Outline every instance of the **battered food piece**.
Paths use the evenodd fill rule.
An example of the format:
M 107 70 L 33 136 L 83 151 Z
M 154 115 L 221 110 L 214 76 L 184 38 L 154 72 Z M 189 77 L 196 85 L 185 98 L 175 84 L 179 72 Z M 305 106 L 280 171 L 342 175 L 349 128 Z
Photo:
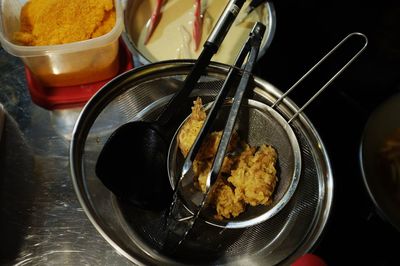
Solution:
M 182 153 L 185 158 L 190 150 L 205 121 L 206 117 L 206 113 L 203 107 L 202 101 L 200 97 L 197 97 L 192 108 L 192 112 L 189 118 L 184 124 L 178 134 L 177 138 L 178 142 L 178 146 Z M 218 132 L 213 132 L 208 136 L 206 138 L 195 159 L 204 160 L 212 158 L 215 154 L 218 148 L 219 143 L 222 137 L 222 131 L 216 131 Z M 235 131 L 232 135 L 230 143 L 228 148 L 228 152 L 234 150 L 237 144 L 239 139 L 237 134 Z
M 196 157 L 196 158 L 193 163 L 193 171 L 197 178 L 197 180 L 196 180 L 201 191 L 204 193 L 206 192 L 206 184 L 207 178 L 212 166 L 212 159 L 214 158 L 210 158 L 207 160 L 201 160 Z M 233 165 L 236 159 L 228 156 L 225 156 L 222 167 L 221 168 L 220 175 L 218 176 L 225 175 L 223 176 L 229 175 Z
M 235 188 L 235 196 L 241 199 L 245 202 L 253 206 L 262 205 L 268 205 L 272 200 L 272 196 L 277 180 L 275 165 L 277 158 L 277 153 L 271 146 L 261 145 L 258 150 L 247 145 L 245 150 L 241 154 L 239 158 L 237 168 L 231 171 L 231 175 L 227 180 L 232 183 Z
M 206 118 L 206 113 L 202 106 L 202 101 L 199 96 L 193 103 L 192 112 L 190 116 L 183 126 L 179 132 L 177 137 L 179 149 L 180 149 L 185 158 L 189 152 L 191 147 L 200 131 L 203 124 Z
M 218 178 L 215 183 L 212 189 L 211 194 L 211 204 L 213 204 L 217 213 L 215 216 L 216 219 L 221 220 L 225 218 L 237 217 L 240 214 L 245 211 L 246 205 L 244 201 L 235 193 L 231 185 L 227 183 L 225 179 L 221 178 Z
M 30 0 L 22 7 L 20 17 L 20 31 L 14 34 L 14 40 L 25 45 L 33 46 L 62 44 L 85 40 L 100 36 L 110 31 L 114 26 L 116 19 L 114 4 L 114 0 Z
M 275 165 L 277 161 L 277 152 L 273 147 L 264 144 L 259 147 L 252 147 L 243 142 L 243 149 L 240 154 L 235 156 L 229 153 L 225 158 L 219 175 L 210 192 L 210 204 L 215 208 L 216 212 L 215 218 L 221 220 L 236 217 L 245 211 L 247 205 L 255 206 L 260 205 L 269 205 L 272 201 L 272 196 L 278 180 Z M 202 146 L 193 163 L 193 169 L 199 189 L 206 194 L 206 181 L 212 166 L 212 162 L 222 136 L 222 131 L 212 132 L 208 137 L 207 137 Z M 201 100 L 199 97 L 194 103 L 191 116 L 183 126 L 178 134 L 178 145 L 183 155 L 186 157 L 198 134 L 206 117 L 205 111 L 203 109 Z M 237 149 L 239 138 L 237 134 L 233 134 L 228 150 L 231 152 Z

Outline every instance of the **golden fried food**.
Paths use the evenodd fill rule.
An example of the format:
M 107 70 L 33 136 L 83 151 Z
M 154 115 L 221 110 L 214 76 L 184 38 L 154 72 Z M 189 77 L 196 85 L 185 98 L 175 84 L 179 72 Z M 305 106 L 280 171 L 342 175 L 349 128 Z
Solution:
M 210 172 L 212 165 L 212 161 L 213 157 L 207 160 L 199 160 L 196 156 L 196 158 L 193 163 L 193 171 L 195 175 L 197 178 L 198 185 L 202 192 L 205 193 L 206 191 L 206 184 L 209 172 Z M 220 175 L 223 174 L 227 174 L 229 175 L 231 170 L 234 163 L 234 158 L 228 157 L 230 156 L 225 156 L 222 167 L 221 168 Z
M 182 153 L 184 157 L 186 157 L 195 140 L 201 129 L 201 128 L 205 121 L 206 117 L 206 113 L 203 107 L 201 98 L 199 96 L 193 103 L 192 112 L 189 118 L 184 124 L 178 134 L 177 138 L 178 142 L 178 146 Z M 215 155 L 218 148 L 219 143 L 222 137 L 222 131 L 216 131 L 218 132 L 213 132 L 208 136 L 206 138 L 197 155 L 196 154 L 196 159 L 201 160 L 205 160 L 211 158 Z M 232 135 L 228 148 L 228 152 L 234 150 L 238 142 L 238 136 L 235 131 Z
M 277 180 L 275 165 L 277 158 L 277 153 L 271 146 L 261 145 L 257 151 L 253 148 L 247 145 L 246 149 L 240 155 L 236 169 L 232 170 L 231 175 L 227 180 L 232 183 L 235 188 L 235 196 L 242 199 L 247 203 L 253 206 L 261 205 L 267 205 L 271 202 L 273 193 Z
M 234 191 L 230 185 L 225 183 L 220 176 L 216 181 L 211 192 L 212 193 L 211 198 L 211 202 L 215 207 L 217 213 L 214 218 L 221 220 L 225 218 L 237 217 L 240 214 L 245 211 L 246 206 L 244 201 L 236 195 Z
M 206 118 L 206 113 L 202 106 L 202 101 L 199 96 L 193 103 L 192 112 L 189 118 L 184 124 L 178 134 L 177 138 L 178 142 L 178 146 L 182 153 L 185 158 L 189 152 L 191 147 L 200 131 L 203 124 Z
M 239 155 L 235 156 L 231 154 L 226 155 L 218 177 L 210 192 L 210 204 L 215 207 L 216 213 L 215 218 L 220 219 L 236 217 L 241 213 L 245 211 L 247 203 L 252 206 L 263 205 L 269 205 L 272 201 L 272 196 L 278 179 L 275 167 L 277 160 L 277 153 L 273 147 L 266 145 L 261 145 L 259 148 L 250 146 L 244 142 L 243 149 Z M 207 137 L 202 146 L 193 163 L 193 170 L 199 189 L 206 194 L 206 184 L 208 176 L 212 166 L 213 159 L 217 151 L 219 143 L 222 137 L 222 131 L 213 132 Z M 197 136 L 204 122 L 206 115 L 203 109 L 201 100 L 199 97 L 194 103 L 191 116 L 183 126 L 178 134 L 178 144 L 182 154 L 186 157 Z M 237 133 L 233 133 L 228 149 L 229 152 L 237 150 L 239 139 Z
M 196 154 L 196 159 L 201 160 L 206 160 L 214 157 L 214 156 L 217 152 L 218 147 L 222 137 L 222 131 L 216 131 L 211 133 L 211 134 L 207 136 L 197 155 Z M 239 141 L 238 133 L 234 132 L 233 131 L 227 150 L 228 153 L 234 151 L 236 148 Z

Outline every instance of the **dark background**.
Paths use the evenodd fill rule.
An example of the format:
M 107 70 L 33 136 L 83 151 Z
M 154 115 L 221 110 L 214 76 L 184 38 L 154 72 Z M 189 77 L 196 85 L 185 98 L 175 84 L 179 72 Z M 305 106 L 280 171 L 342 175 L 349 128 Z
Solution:
M 276 12 L 276 32 L 271 45 L 256 67 L 256 74 L 285 91 L 332 48 L 351 32 L 362 32 L 369 38 L 369 45 L 363 54 L 304 111 L 317 129 L 326 147 L 331 161 L 334 179 L 334 198 L 331 214 L 321 239 L 312 251 L 320 256 L 330 265 L 397 265 L 400 248 L 400 233 L 378 215 L 364 185 L 359 164 L 359 148 L 364 126 L 371 112 L 381 103 L 392 95 L 400 92 L 400 1 L 377 1 L 372 3 L 358 0 L 342 1 L 300 0 L 298 1 L 273 1 Z M 355 38 L 350 41 L 310 77 L 290 96 L 299 106 L 314 93 L 328 78 L 330 73 L 334 73 L 350 54 L 361 47 L 360 39 Z

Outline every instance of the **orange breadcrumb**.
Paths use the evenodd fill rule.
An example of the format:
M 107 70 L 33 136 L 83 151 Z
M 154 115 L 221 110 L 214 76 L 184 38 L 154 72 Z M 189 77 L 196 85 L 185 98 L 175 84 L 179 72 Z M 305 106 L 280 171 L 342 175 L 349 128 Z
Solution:
M 24 45 L 29 45 L 33 46 L 62 44 L 85 40 L 100 36 L 110 31 L 114 26 L 116 18 L 114 4 L 113 0 L 30 0 L 22 7 L 20 17 L 20 31 L 14 34 L 14 40 Z

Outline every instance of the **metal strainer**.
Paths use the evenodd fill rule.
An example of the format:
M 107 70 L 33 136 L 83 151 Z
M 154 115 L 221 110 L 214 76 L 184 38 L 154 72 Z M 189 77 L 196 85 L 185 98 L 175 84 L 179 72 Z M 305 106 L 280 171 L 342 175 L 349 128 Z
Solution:
M 293 261 L 296 257 L 308 251 L 317 240 L 323 229 L 330 211 L 332 198 L 332 175 L 327 155 L 319 135 L 307 118 L 302 114 L 291 124 L 299 142 L 303 166 L 297 189 L 285 207 L 273 217 L 260 224 L 248 228 L 236 229 L 224 229 L 199 221 L 181 247 L 182 251 L 174 256 L 163 254 L 160 239 L 160 225 L 163 213 L 142 210 L 119 200 L 109 191 L 97 177 L 95 171 L 96 162 L 104 144 L 115 129 L 134 119 L 154 120 L 163 109 L 174 91 L 178 89 L 180 84 L 191 68 L 193 61 L 171 61 L 146 66 L 126 73 L 118 77 L 97 93 L 88 103 L 82 111 L 77 121 L 71 140 L 70 159 L 71 172 L 76 192 L 84 211 L 97 229 L 112 246 L 134 263 L 148 265 L 168 265 L 184 263 L 192 264 L 199 263 L 222 264 L 228 263 L 259 264 L 274 264 Z M 230 67 L 214 63 L 207 68 L 207 75 L 202 77 L 192 96 L 201 96 L 206 103 L 212 101 L 218 92 Z M 253 92 L 252 100 L 268 105 L 272 104 L 282 93 L 267 82 L 255 77 L 250 88 Z M 298 108 L 286 97 L 277 108 L 280 114 L 286 118 L 290 117 Z M 262 128 L 264 124 L 260 124 L 255 114 L 252 124 L 256 128 Z M 132 178 L 136 177 L 132 169 Z
M 163 213 L 139 209 L 117 199 L 102 183 L 95 175 L 95 164 L 104 144 L 115 129 L 124 124 L 135 119 L 153 120 L 164 108 L 171 96 L 179 87 L 193 64 L 193 60 L 177 60 L 151 64 L 122 74 L 103 87 L 84 107 L 76 123 L 72 136 L 70 147 L 70 161 L 71 173 L 76 193 L 85 212 L 100 234 L 115 248 L 132 262 L 144 265 L 215 264 L 270 265 L 291 263 L 298 257 L 311 249 L 321 234 L 328 218 L 331 207 L 333 187 L 331 167 L 323 144 L 315 128 L 304 114 L 300 113 L 289 123 L 298 141 L 302 167 L 296 191 L 284 207 L 272 217 L 253 226 L 238 229 L 214 227 L 200 218 L 186 240 L 175 254 L 171 255 L 164 253 L 160 242 L 160 224 Z M 247 103 L 251 126 L 256 130 L 264 129 L 264 112 L 259 110 L 257 106 L 271 106 L 275 103 L 274 109 L 287 121 L 297 112 L 301 110 L 283 93 L 264 80 L 255 77 L 249 88 L 252 92 Z M 192 93 L 191 97 L 201 96 L 205 102 L 211 102 L 221 87 L 228 71 L 229 66 L 212 62 Z M 259 138 L 251 132 L 248 137 L 250 143 Z M 135 169 L 132 169 L 132 178 L 135 178 Z
M 236 123 L 235 130 L 242 140 L 254 147 L 264 144 L 270 145 L 275 148 L 278 153 L 277 171 L 279 180 L 274 192 L 272 203 L 267 206 L 262 205 L 255 207 L 249 207 L 237 217 L 223 220 L 215 219 L 215 212 L 211 207 L 207 207 L 202 210 L 201 219 L 212 225 L 224 228 L 242 228 L 252 226 L 262 222 L 270 218 L 280 211 L 287 203 L 295 191 L 301 172 L 301 156 L 300 147 L 294 132 L 283 117 L 269 106 L 261 102 L 250 99 L 246 99 L 241 108 Z M 178 147 L 177 135 L 176 133 L 170 145 L 168 165 L 170 182 L 174 188 L 181 171 L 184 159 Z M 220 126 L 223 117 L 227 117 L 228 108 L 232 103 L 233 99 L 228 99 L 222 109 L 221 114 L 215 122 L 215 130 L 223 130 Z M 189 202 L 184 198 L 185 205 L 191 214 L 193 206 L 197 202 Z M 194 194 L 198 194 L 202 193 L 193 182 L 190 189 Z M 187 119 L 181 125 L 177 131 L 178 132 Z M 195 199 L 195 196 L 191 196 L 190 199 Z M 208 111 L 209 105 L 206 108 Z
M 360 54 L 366 46 L 367 40 L 364 35 L 357 33 L 349 35 L 336 46 L 297 82 L 284 94 L 270 106 L 254 100 L 248 100 L 247 104 L 241 107 L 241 111 L 236 126 L 236 130 L 239 136 L 252 146 L 259 146 L 263 144 L 270 145 L 275 148 L 278 154 L 277 170 L 278 182 L 271 204 L 266 206 L 262 205 L 255 207 L 248 207 L 245 211 L 235 218 L 219 220 L 215 218 L 215 211 L 211 207 L 205 208 L 201 211 L 202 217 L 206 222 L 212 225 L 225 228 L 240 228 L 249 227 L 261 223 L 277 214 L 288 203 L 296 188 L 300 177 L 301 169 L 301 153 L 299 144 L 290 124 L 304 109 L 309 104 Z M 364 38 L 365 44 L 328 82 L 295 113 L 290 118 L 286 119 L 274 109 L 290 92 L 296 88 L 298 84 L 316 68 L 332 53 L 342 45 L 346 40 L 355 35 L 360 36 Z M 177 137 L 179 131 L 186 122 L 189 116 L 181 125 L 174 136 L 170 147 L 168 165 L 170 182 L 174 189 L 181 175 L 181 170 L 184 166 L 183 161 L 183 157 L 179 150 Z M 184 205 L 189 212 L 185 217 L 179 219 L 185 222 L 194 217 L 196 212 L 196 199 L 201 197 L 196 194 L 204 194 L 196 186 L 195 181 L 187 185 L 185 189 L 181 189 L 180 197 Z M 226 111 L 217 118 L 215 130 L 224 130 L 219 126 L 228 116 L 229 108 L 232 104 L 232 98 L 226 105 Z M 192 173 L 192 181 L 194 177 Z

